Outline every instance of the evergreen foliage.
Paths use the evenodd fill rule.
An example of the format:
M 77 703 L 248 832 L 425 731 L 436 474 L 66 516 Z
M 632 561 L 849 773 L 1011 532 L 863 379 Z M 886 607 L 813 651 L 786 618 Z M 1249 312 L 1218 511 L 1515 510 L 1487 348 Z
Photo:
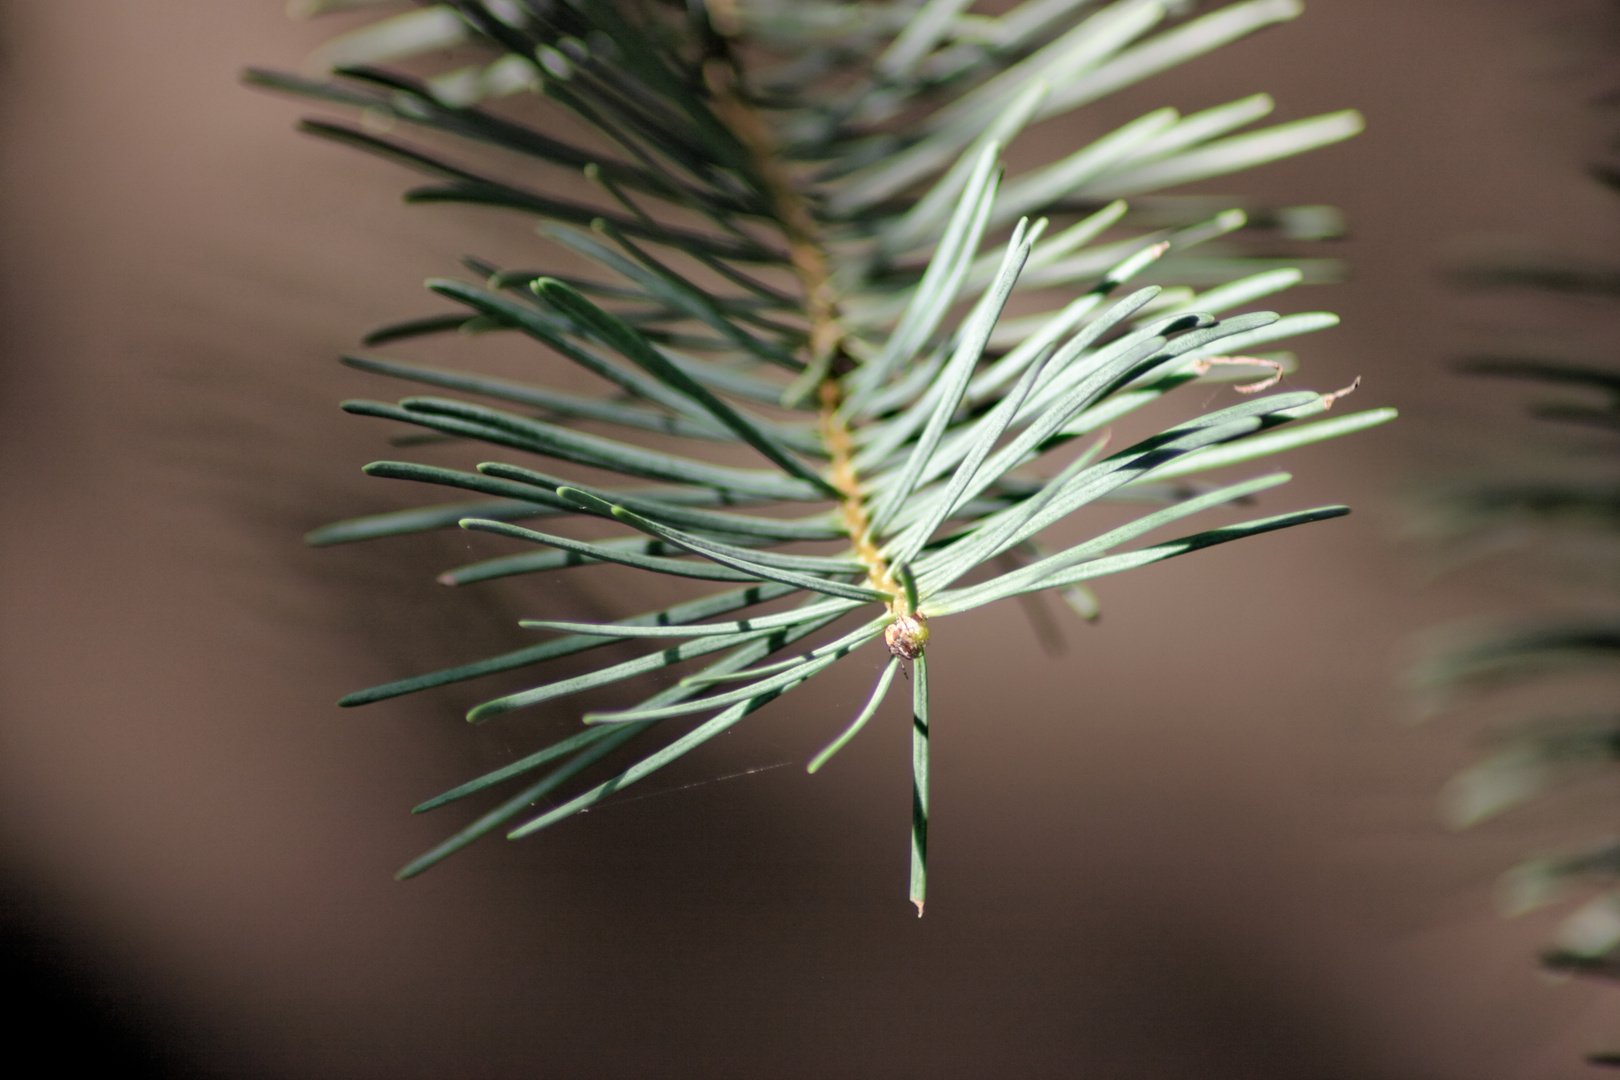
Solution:
M 1471 479 L 1429 502 L 1427 530 L 1454 551 L 1526 550 L 1543 556 L 1582 584 L 1580 601 L 1555 614 L 1506 620 L 1437 649 L 1412 671 L 1416 688 L 1439 704 L 1482 701 L 1535 688 L 1537 701 L 1554 702 L 1578 682 L 1613 677 L 1620 654 L 1620 610 L 1614 568 L 1620 561 L 1620 474 L 1616 474 L 1615 437 L 1620 434 L 1620 370 L 1554 350 L 1537 349 L 1470 354 L 1457 365 L 1465 375 L 1528 382 L 1551 392 L 1528 409 L 1547 438 L 1544 446 L 1521 440 L 1497 468 L 1510 476 Z M 1491 730 L 1484 755 L 1449 780 L 1442 794 L 1442 813 L 1454 828 L 1471 828 L 1516 809 L 1612 781 L 1620 764 L 1620 710 L 1608 707 L 1571 709 L 1550 705 Z M 1498 901 L 1505 914 L 1515 916 L 1581 898 L 1564 916 L 1539 961 L 1551 972 L 1620 981 L 1620 847 L 1606 814 L 1595 824 L 1582 814 L 1579 839 L 1563 850 L 1543 853 L 1512 868 L 1499 881 Z M 1452 275 L 1462 288 L 1494 292 L 1521 290 L 1559 304 L 1609 302 L 1620 296 L 1620 265 L 1569 256 L 1518 254 L 1475 262 Z M 1603 186 L 1620 191 L 1620 168 L 1602 161 L 1588 166 L 1588 174 Z M 1588 1064 L 1620 1068 L 1620 1052 L 1588 1054 Z
M 970 12 L 971 0 L 883 3 L 764 0 L 459 0 L 389 15 L 331 41 L 316 60 L 331 78 L 250 71 L 249 82 L 360 110 L 362 121 L 309 119 L 302 130 L 389 158 L 432 178 L 407 200 L 477 204 L 536 216 L 541 235 L 599 267 L 593 276 L 550 275 L 467 260 L 474 279 L 428 282 L 453 309 L 373 331 L 369 346 L 447 331 L 518 333 L 602 379 L 593 398 L 360 352 L 345 363 L 430 388 L 395 402 L 349 401 L 346 411 L 649 483 L 609 488 L 494 460 L 465 471 L 392 460 L 367 465 L 370 475 L 447 487 L 479 498 L 331 524 L 308 537 L 323 545 L 453 526 L 533 546 L 446 572 L 441 581 L 462 584 L 600 562 L 717 582 L 709 596 L 605 624 L 528 620 L 551 637 L 525 649 L 349 694 L 349 707 L 577 654 L 614 641 L 646 640 L 645 654 L 483 702 L 467 718 L 480 724 L 536 704 L 681 665 L 686 677 L 622 708 L 589 714 L 577 734 L 420 804 L 419 812 L 512 784 L 503 800 L 399 872 L 408 878 L 491 831 L 527 837 L 642 779 L 863 647 L 889 648 L 890 658 L 851 727 L 808 764 L 814 772 L 863 727 L 910 664 L 914 722 L 911 897 L 921 914 L 925 894 L 930 714 L 927 643 L 948 617 L 1035 591 L 1056 590 L 1090 616 L 1092 580 L 1227 542 L 1347 513 L 1340 505 L 1284 512 L 1131 547 L 1131 543 L 1204 510 L 1237 504 L 1287 481 L 1286 473 L 1203 482 L 1202 474 L 1387 421 L 1389 409 L 1323 418 L 1341 392 L 1269 391 L 1294 366 L 1291 354 L 1255 351 L 1336 322 L 1331 314 L 1228 313 L 1331 269 L 1329 261 L 1255 259 L 1222 238 L 1248 227 L 1308 239 L 1332 234 L 1337 217 L 1326 207 L 1242 211 L 1201 198 L 1149 194 L 1326 145 L 1360 130 L 1352 111 L 1251 130 L 1274 106 L 1263 93 L 1186 115 L 1165 107 L 1008 179 L 1002 149 L 1033 127 L 1300 12 L 1298 0 L 1243 0 L 1200 13 L 1171 0 L 1030 0 L 995 16 Z M 1113 451 L 1099 432 L 1184 383 L 1234 381 L 1245 397 Z M 1103 498 L 1150 504 L 1129 523 L 1053 552 L 1041 544 L 1048 526 Z M 536 130 L 495 99 L 533 92 L 544 96 L 600 135 L 589 147 Z M 398 124 L 508 152 L 503 173 L 465 165 L 392 134 Z M 623 534 L 589 542 L 544 531 L 547 521 L 572 515 L 616 523 Z M 547 190 L 546 169 L 586 174 L 602 194 L 592 203 Z M 715 443 L 749 450 L 753 467 L 716 464 L 703 455 Z M 582 775 L 633 743 L 645 744 L 598 783 Z M 379 64 L 433 65 L 448 54 L 459 65 L 421 78 Z M 307 0 L 303 14 L 370 6 L 375 0 Z M 1014 293 L 1050 308 L 1037 316 L 1004 317 Z M 643 433 L 689 441 L 690 453 L 651 448 Z M 617 426 L 618 438 L 580 431 L 576 420 Z
M 1620 487 L 1614 473 L 1614 448 L 1577 438 L 1542 475 L 1467 483 L 1434 501 L 1431 528 L 1450 546 L 1521 549 L 1527 534 L 1538 536 L 1542 548 L 1558 548 L 1568 570 L 1579 565 L 1584 595 L 1576 611 L 1503 623 L 1437 650 L 1413 671 L 1415 687 L 1439 701 L 1508 692 L 1542 683 L 1542 698 L 1556 695 L 1556 680 L 1611 673 L 1620 657 L 1620 608 L 1613 593 Z M 1450 779 L 1443 794 L 1442 813 L 1453 827 L 1470 828 L 1557 791 L 1589 782 L 1620 766 L 1620 710 L 1558 712 L 1521 719 L 1490 733 L 1487 754 Z M 1620 841 L 1605 837 L 1520 863 L 1500 883 L 1500 905 L 1508 915 L 1524 914 L 1597 887 L 1596 892 L 1564 918 L 1541 963 L 1555 971 L 1620 980 Z M 1558 396 L 1532 406 L 1532 416 L 1607 443 L 1620 431 L 1620 371 L 1551 355 L 1496 354 L 1468 357 L 1460 367 L 1472 375 L 1530 381 L 1558 389 Z M 1527 287 L 1559 293 L 1611 294 L 1615 271 L 1567 262 L 1513 262 L 1472 267 L 1460 276 L 1473 287 Z

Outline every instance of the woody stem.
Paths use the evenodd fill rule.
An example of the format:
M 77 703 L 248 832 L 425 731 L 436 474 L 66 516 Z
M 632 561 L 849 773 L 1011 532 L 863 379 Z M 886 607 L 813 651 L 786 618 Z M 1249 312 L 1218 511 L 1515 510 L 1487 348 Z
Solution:
M 865 566 L 869 587 L 896 595 L 890 607 L 899 614 L 904 604 L 903 594 L 871 534 L 866 495 L 854 464 L 854 439 L 839 409 L 844 391 L 833 364 L 843 354 L 844 329 L 820 231 L 808 205 L 776 151 L 773 135 L 762 117 L 737 92 L 735 71 L 721 62 L 711 61 L 704 72 L 715 97 L 716 110 L 748 148 L 753 166 L 771 199 L 773 212 L 787 240 L 791 264 L 805 298 L 805 314 L 809 322 L 809 371 L 821 374 L 815 392 L 819 407 L 818 429 L 830 459 L 828 481 L 840 493 L 839 518 L 853 544 L 855 557 Z

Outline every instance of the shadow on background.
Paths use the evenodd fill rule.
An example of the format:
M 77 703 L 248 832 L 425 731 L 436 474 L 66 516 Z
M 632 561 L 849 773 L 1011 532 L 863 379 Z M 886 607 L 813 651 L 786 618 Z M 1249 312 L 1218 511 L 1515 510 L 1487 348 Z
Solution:
M 129 1077 L 135 1080 L 182 1075 L 191 1071 L 168 1049 L 164 1035 L 153 1027 L 162 1023 L 150 1008 L 120 992 L 114 977 L 83 944 L 67 941 L 67 929 L 42 908 L 38 894 L 20 882 L 0 881 L 0 984 L 11 988 L 11 1004 L 7 1008 L 7 1037 L 22 1059 L 49 1060 L 58 1072 Z

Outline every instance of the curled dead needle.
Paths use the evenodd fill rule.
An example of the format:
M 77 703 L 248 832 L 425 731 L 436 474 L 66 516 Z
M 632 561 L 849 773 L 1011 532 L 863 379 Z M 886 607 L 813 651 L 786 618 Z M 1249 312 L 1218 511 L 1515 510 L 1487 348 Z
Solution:
M 1239 356 L 1217 356 L 1196 360 L 1191 366 L 1194 373 L 1201 376 L 1207 374 L 1214 365 L 1255 366 L 1270 368 L 1272 373 L 1266 378 L 1256 382 L 1233 387 L 1238 393 L 1251 394 L 1264 390 L 1276 385 L 1282 378 L 1285 373 L 1284 365 L 1278 361 L 1259 357 Z
M 1358 375 L 1349 385 L 1337 391 L 1322 395 L 1322 404 L 1324 411 L 1331 408 L 1336 401 L 1356 391 L 1363 379 Z

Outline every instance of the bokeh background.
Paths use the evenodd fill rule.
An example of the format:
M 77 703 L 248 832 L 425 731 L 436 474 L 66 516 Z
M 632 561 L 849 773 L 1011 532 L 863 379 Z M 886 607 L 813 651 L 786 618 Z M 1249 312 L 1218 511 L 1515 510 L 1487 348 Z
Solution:
M 1289 455 L 1285 506 L 1348 501 L 1352 518 L 1220 549 L 1103 583 L 1100 626 L 1058 615 L 1068 648 L 1049 655 L 1015 604 L 935 628 L 936 806 L 929 915 L 919 922 L 903 895 L 910 787 L 901 703 L 814 779 L 800 767 L 857 705 L 870 671 L 850 663 L 621 799 L 520 846 L 491 840 L 409 884 L 390 875 L 473 811 L 412 818 L 406 808 L 574 722 L 572 710 L 538 711 L 474 734 L 459 718 L 477 686 L 340 713 L 342 692 L 521 643 L 519 613 L 629 608 L 633 584 L 593 571 L 520 590 L 442 590 L 431 577 L 473 551 L 465 534 L 310 552 L 299 537 L 315 524 L 415 499 L 357 471 L 385 450 L 380 426 L 339 414 L 337 400 L 392 391 L 333 362 L 369 327 L 434 308 L 419 286 L 467 251 L 526 264 L 549 257 L 521 217 L 399 204 L 407 173 L 291 131 L 308 108 L 238 86 L 245 64 L 295 68 L 333 25 L 288 22 L 276 0 L 10 0 L 0 6 L 0 897 L 12 1035 L 127 1076 L 361 1077 L 872 1077 L 1561 1078 L 1601 1074 L 1582 1055 L 1620 1048 L 1620 1013 L 1611 990 L 1539 975 L 1533 961 L 1557 914 L 1501 920 L 1490 895 L 1497 874 L 1541 845 L 1603 831 L 1606 791 L 1459 836 L 1437 823 L 1435 792 L 1474 751 L 1481 724 L 1465 709 L 1418 724 L 1400 676 L 1424 627 L 1541 602 L 1533 585 L 1501 569 L 1434 575 L 1439 559 L 1405 536 L 1424 485 L 1512 455 L 1523 391 L 1456 378 L 1446 363 L 1468 349 L 1537 337 L 1603 359 L 1610 307 L 1460 293 L 1442 274 L 1484 248 L 1508 244 L 1603 257 L 1620 250 L 1620 202 L 1582 175 L 1620 125 L 1602 106 L 1620 31 L 1601 0 L 1310 0 L 1304 17 L 1156 79 L 1073 122 L 1077 138 L 1164 103 L 1189 111 L 1264 89 L 1287 119 L 1356 106 L 1369 122 L 1359 139 L 1214 185 L 1266 203 L 1334 203 L 1348 212 L 1350 281 L 1288 294 L 1285 309 L 1337 310 L 1345 325 L 1301 341 L 1300 385 L 1329 389 L 1363 376 L 1354 406 L 1398 405 L 1399 424 Z

